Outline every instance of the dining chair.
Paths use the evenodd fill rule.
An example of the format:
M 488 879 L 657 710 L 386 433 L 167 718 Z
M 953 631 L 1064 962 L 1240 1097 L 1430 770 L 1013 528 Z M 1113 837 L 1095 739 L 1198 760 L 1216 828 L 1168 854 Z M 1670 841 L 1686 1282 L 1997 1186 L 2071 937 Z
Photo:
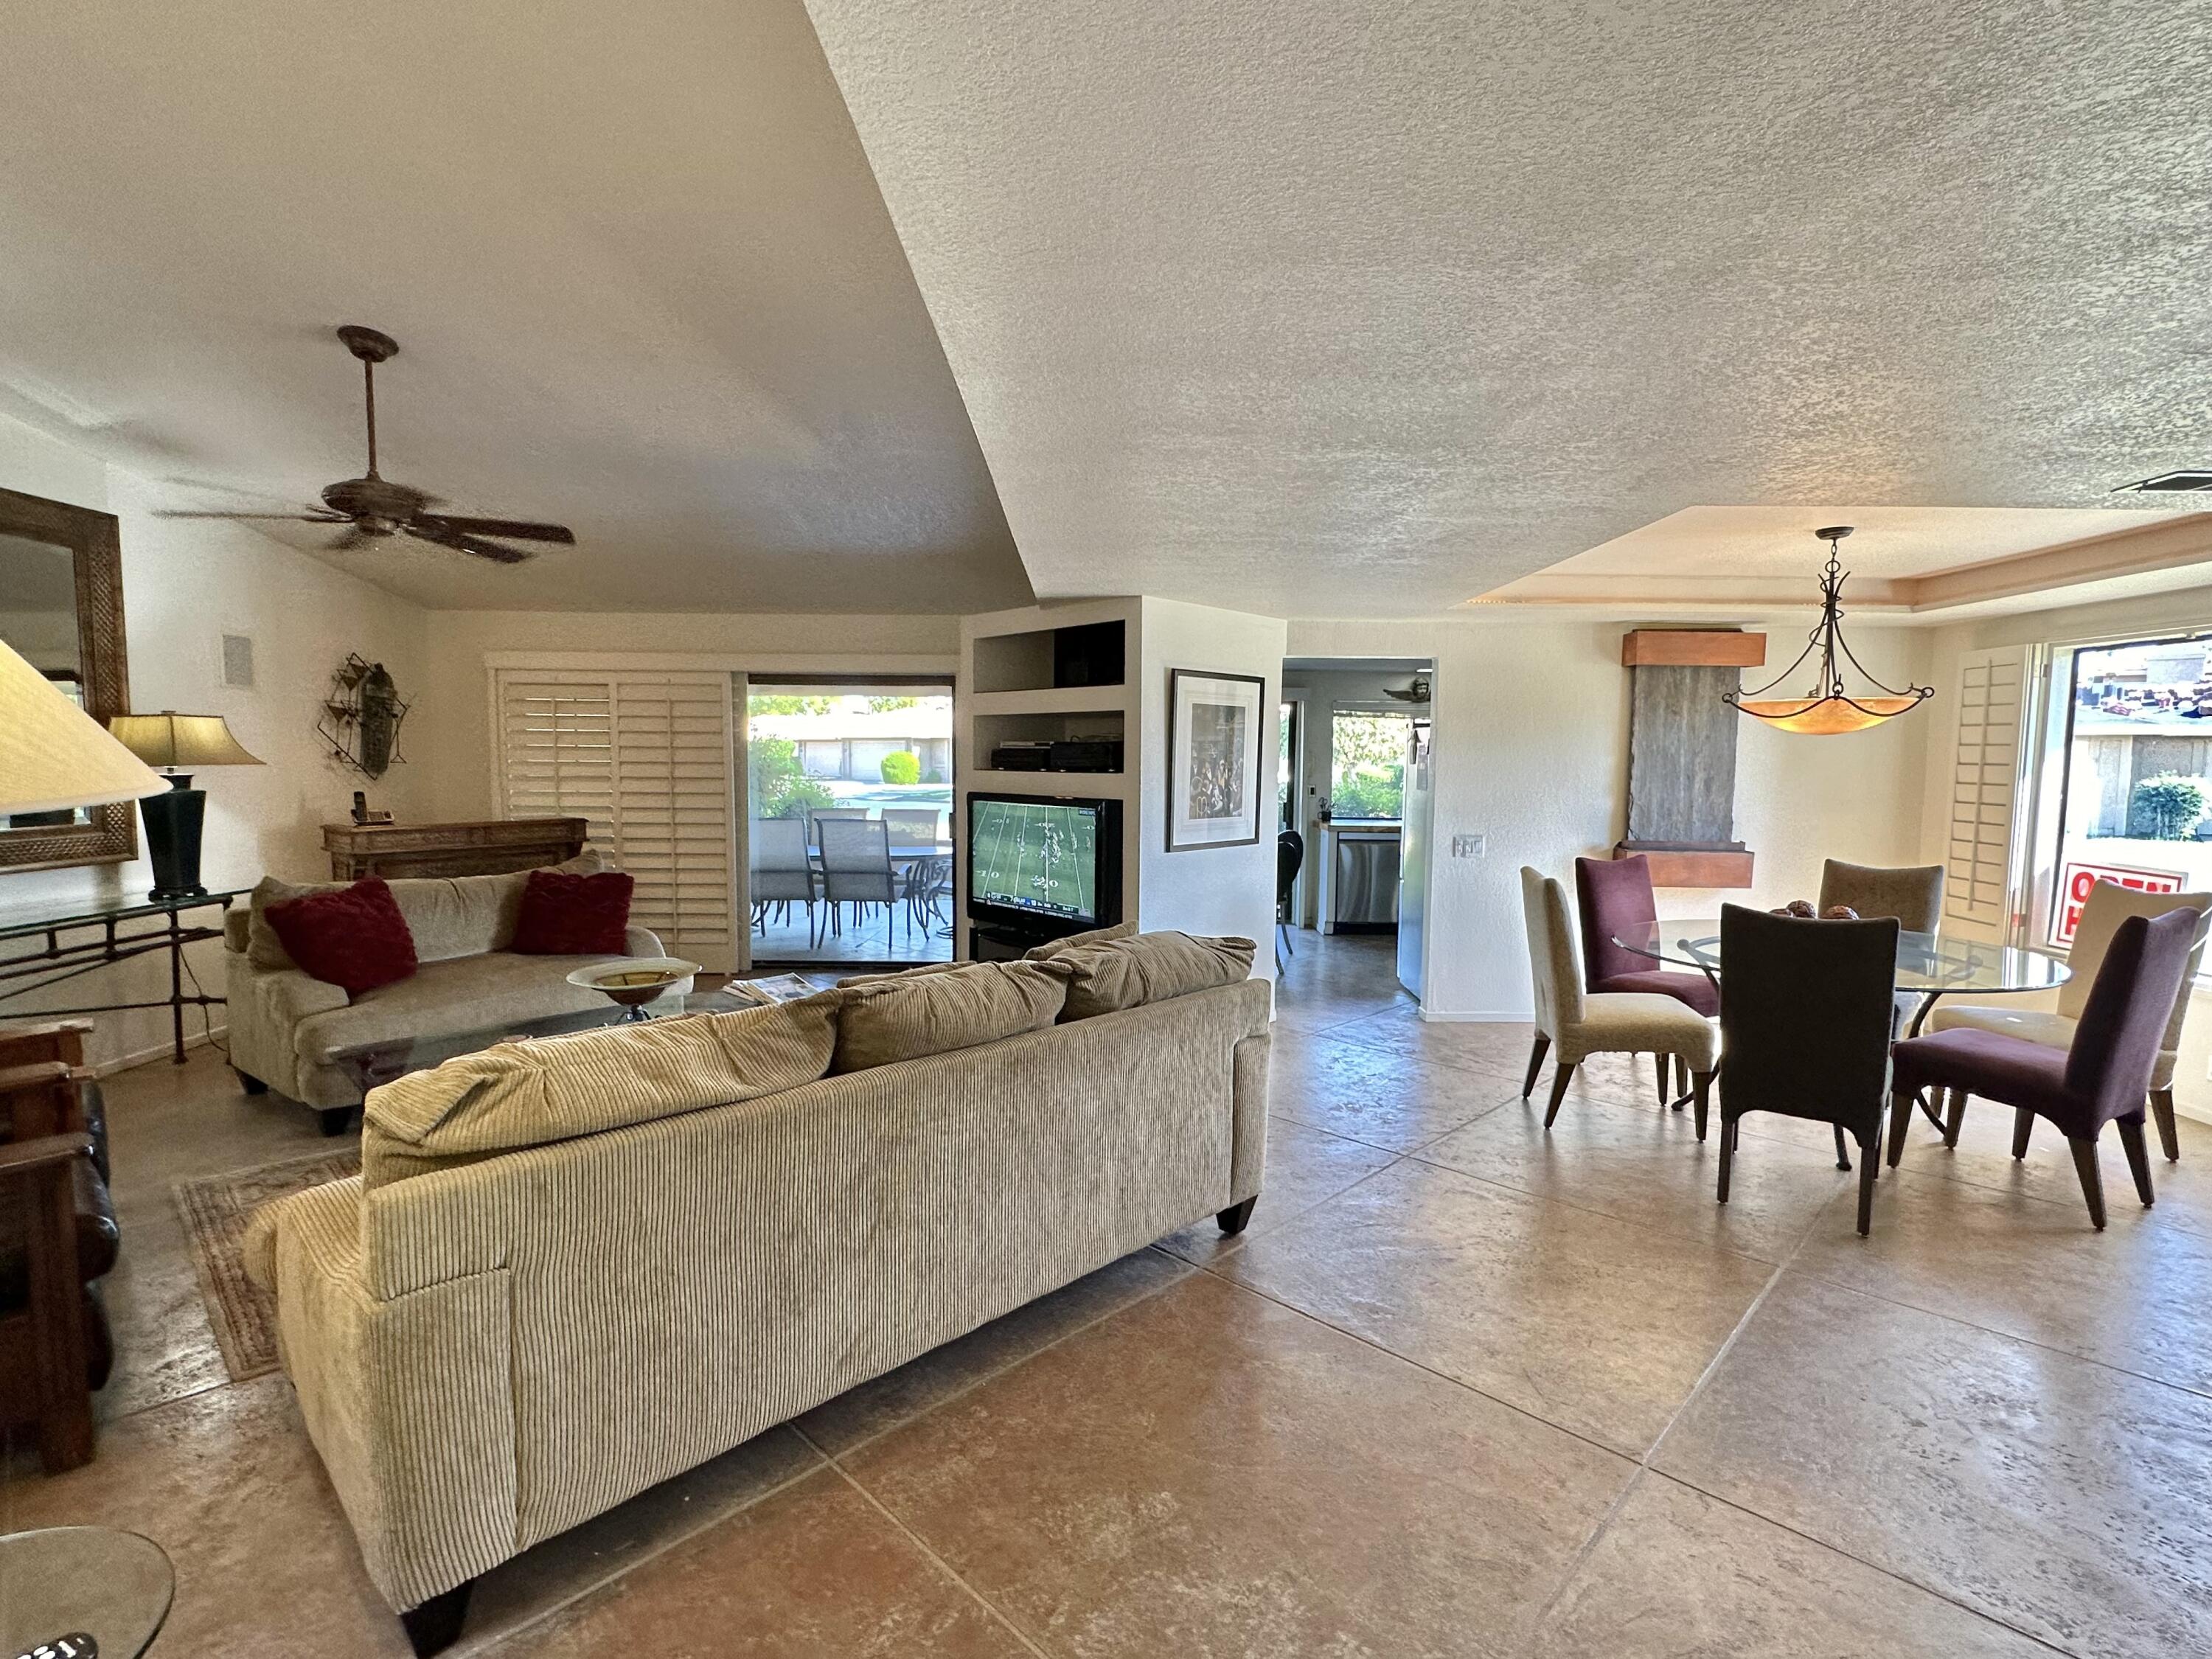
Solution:
M 1304 840 L 1298 831 L 1285 830 L 1279 832 L 1277 840 L 1276 902 L 1277 932 L 1277 967 L 1279 974 L 1285 952 L 1295 957 L 1295 951 L 1288 937 L 1287 915 L 1295 883 L 1304 864 Z
M 2155 916 L 2185 908 L 2202 919 L 2212 915 L 2212 892 L 2148 893 L 2100 880 L 2091 888 L 2075 926 L 2068 958 L 2073 975 L 2058 988 L 2056 1011 L 1938 1003 L 1927 1021 L 1928 1031 L 1975 1028 L 2063 1049 L 2070 1047 L 2109 943 L 2121 921 L 2130 915 Z M 2164 1157 L 2170 1162 L 2179 1158 L 2173 1092 L 2181 1036 L 2191 999 L 2190 993 L 2203 958 L 2208 924 L 2200 919 L 2185 975 L 2153 1066 L 2148 1098 Z M 1954 1091 L 1945 1121 L 1945 1142 L 1955 1146 L 1966 1097 Z
M 1656 899 L 1647 857 L 1636 854 L 1619 859 L 1577 858 L 1575 870 L 1585 990 L 1601 993 L 1645 993 L 1669 996 L 1710 1018 L 1717 1013 L 1719 994 L 1707 975 L 1662 969 L 1654 960 L 1614 942 L 1621 937 L 1634 937 L 1656 921 Z M 1658 1091 L 1663 1103 L 1670 1096 L 1664 1058 L 1654 1055 Z M 1677 1097 L 1687 1089 L 1687 1079 L 1678 1076 L 1673 1088 Z
M 1814 921 L 1726 904 L 1721 915 L 1720 1042 L 1726 1061 L 1719 1077 L 1720 1147 L 1717 1200 L 1727 1203 L 1741 1118 L 1753 1110 L 1828 1123 L 1856 1140 L 1860 1151 L 1857 1231 L 1867 1236 L 1881 1144 L 1883 1112 L 1888 1098 L 1891 1019 L 1899 927 L 1894 917 L 1851 921 Z
M 841 821 L 855 821 L 867 819 L 871 815 L 868 808 L 811 808 L 809 816 L 815 823 L 824 820 Z
M 1891 1165 L 1896 1166 L 1915 1097 L 1923 1087 L 1949 1088 L 2014 1108 L 2014 1157 L 2025 1158 L 2034 1117 L 2045 1117 L 2067 1137 L 2094 1227 L 2103 1230 L 2106 1219 L 2096 1141 L 2106 1122 L 2116 1122 L 2140 1200 L 2147 1208 L 2155 1201 L 2143 1133 L 2148 1085 L 2175 997 L 2183 988 L 2200 920 L 2195 911 L 2177 909 L 2155 918 L 2136 915 L 2123 917 L 2110 938 L 2069 1046 L 2064 1049 L 1980 1029 L 1959 1027 L 1899 1042 L 1893 1050 Z
M 1943 866 L 1895 867 L 1866 866 L 1831 859 L 1824 860 L 1817 908 L 1823 914 L 1838 906 L 1850 907 L 1862 920 L 1894 918 L 1904 930 L 1932 934 L 1940 928 L 1945 873 Z
M 933 847 L 940 838 L 939 827 L 943 814 L 937 809 L 905 809 L 887 807 L 882 810 L 881 817 L 887 828 L 890 840 L 902 845 L 926 845 Z
M 830 927 L 839 932 L 838 914 L 841 904 L 854 904 L 855 928 L 864 925 L 867 906 L 881 904 L 886 910 L 886 951 L 890 948 L 891 921 L 899 896 L 890 857 L 887 829 L 880 820 L 835 817 L 817 822 L 822 860 L 823 893 L 830 906 Z
M 1524 866 L 1521 873 L 1535 1008 L 1535 1036 L 1521 1098 L 1529 1098 L 1547 1053 L 1557 1046 L 1555 1069 L 1544 1123 L 1547 1130 L 1558 1115 L 1574 1070 L 1589 1054 L 1602 1053 L 1656 1054 L 1663 1066 L 1668 1055 L 1679 1059 L 1692 1076 L 1700 1136 L 1719 1043 L 1712 1023 L 1686 1003 L 1670 995 L 1642 991 L 1592 992 L 1584 984 L 1562 884 Z
M 789 903 L 795 899 L 805 906 L 811 949 L 815 940 L 817 879 L 808 854 L 805 823 L 798 817 L 754 820 L 749 826 L 748 890 L 756 928 L 764 934 L 770 907 L 776 908 L 780 920 L 787 920 Z

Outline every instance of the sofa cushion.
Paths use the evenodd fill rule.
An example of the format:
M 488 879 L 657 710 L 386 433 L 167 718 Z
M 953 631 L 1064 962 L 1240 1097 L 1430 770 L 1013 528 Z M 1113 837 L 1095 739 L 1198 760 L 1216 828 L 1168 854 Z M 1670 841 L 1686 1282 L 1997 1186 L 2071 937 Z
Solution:
M 372 876 L 338 890 L 304 894 L 267 906 L 264 919 L 281 941 L 288 956 L 312 977 L 356 995 L 412 976 L 418 966 L 412 937 L 386 882 Z
M 829 994 L 735 1012 L 664 1018 L 506 1043 L 372 1090 L 364 1110 L 363 1180 L 368 1188 L 494 1155 L 796 1088 L 825 1074 L 835 1048 L 839 998 Z
M 526 955 L 622 954 L 634 889 L 633 878 L 619 871 L 586 874 L 535 869 L 527 872 L 510 949 Z
M 414 940 L 418 962 L 439 961 L 509 948 L 529 871 L 490 875 L 395 879 L 388 883 Z M 349 884 L 340 882 L 293 884 L 271 877 L 259 882 L 248 902 L 244 949 L 255 967 L 280 969 L 296 966 L 264 918 L 267 905 L 309 893 L 341 890 Z M 565 873 L 593 874 L 604 866 L 599 853 L 588 849 L 576 858 L 550 868 Z
M 834 993 L 842 1003 L 833 1073 L 852 1073 L 924 1055 L 966 1048 L 1053 1025 L 1066 992 L 1066 973 L 1056 963 L 969 963 L 949 972 L 889 975 Z
M 566 982 L 569 970 L 604 962 L 604 957 L 548 957 L 501 952 L 423 964 L 414 977 L 366 993 L 348 1006 L 308 1015 L 293 1027 L 292 1045 L 301 1059 L 311 1065 L 324 1064 L 338 1049 L 416 1036 L 441 1036 L 572 1012 L 606 1010 L 610 1006 L 602 993 Z
M 1082 1019 L 1240 981 L 1249 977 L 1256 946 L 1251 939 L 1237 937 L 1200 937 L 1164 930 L 1097 943 L 1073 945 L 1050 959 L 1072 971 L 1066 998 L 1060 1017 L 1064 1022 Z
M 1049 960 L 1070 950 L 1091 945 L 1108 943 L 1137 936 L 1137 922 L 1127 921 L 1107 927 L 1066 936 L 1033 948 L 1024 953 L 1024 959 L 1035 961 Z

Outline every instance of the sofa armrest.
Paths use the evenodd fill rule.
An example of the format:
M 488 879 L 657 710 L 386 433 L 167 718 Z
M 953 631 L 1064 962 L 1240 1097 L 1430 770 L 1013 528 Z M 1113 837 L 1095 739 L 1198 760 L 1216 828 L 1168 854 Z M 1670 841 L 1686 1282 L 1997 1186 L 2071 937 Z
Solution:
M 662 941 L 655 933 L 633 922 L 626 927 L 624 954 L 632 957 L 662 957 L 667 954 Z
M 251 915 L 249 910 L 226 908 L 223 920 L 223 948 L 229 951 L 243 954 L 248 951 L 250 940 Z

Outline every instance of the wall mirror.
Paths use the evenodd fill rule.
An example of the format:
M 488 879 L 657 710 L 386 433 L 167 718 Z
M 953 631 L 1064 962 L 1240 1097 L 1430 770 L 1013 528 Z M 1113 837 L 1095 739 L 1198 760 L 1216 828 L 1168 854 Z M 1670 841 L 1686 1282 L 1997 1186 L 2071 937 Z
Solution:
M 117 521 L 112 515 L 0 489 L 0 641 L 3 641 L 101 724 L 130 708 Z M 0 817 L 0 872 L 126 861 L 137 855 L 135 805 L 128 802 L 84 809 Z

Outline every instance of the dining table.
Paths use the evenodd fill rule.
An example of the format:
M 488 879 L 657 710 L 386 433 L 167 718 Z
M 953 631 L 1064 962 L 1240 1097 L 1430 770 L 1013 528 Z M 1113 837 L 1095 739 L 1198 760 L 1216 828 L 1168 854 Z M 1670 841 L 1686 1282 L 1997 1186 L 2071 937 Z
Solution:
M 1900 929 L 1893 988 L 1902 996 L 1918 999 L 1905 1036 L 1918 1036 L 1940 999 L 1965 993 L 1977 999 L 2050 990 L 2069 980 L 2071 970 L 2063 960 L 2035 951 L 1952 934 Z M 1657 962 L 1700 970 L 1717 986 L 1725 968 L 1721 948 L 1721 923 L 1717 918 L 1663 919 L 1615 933 L 1613 941 L 1625 950 Z M 1923 1097 L 1919 1105 L 1932 1121 L 1940 1121 L 1933 1104 Z

